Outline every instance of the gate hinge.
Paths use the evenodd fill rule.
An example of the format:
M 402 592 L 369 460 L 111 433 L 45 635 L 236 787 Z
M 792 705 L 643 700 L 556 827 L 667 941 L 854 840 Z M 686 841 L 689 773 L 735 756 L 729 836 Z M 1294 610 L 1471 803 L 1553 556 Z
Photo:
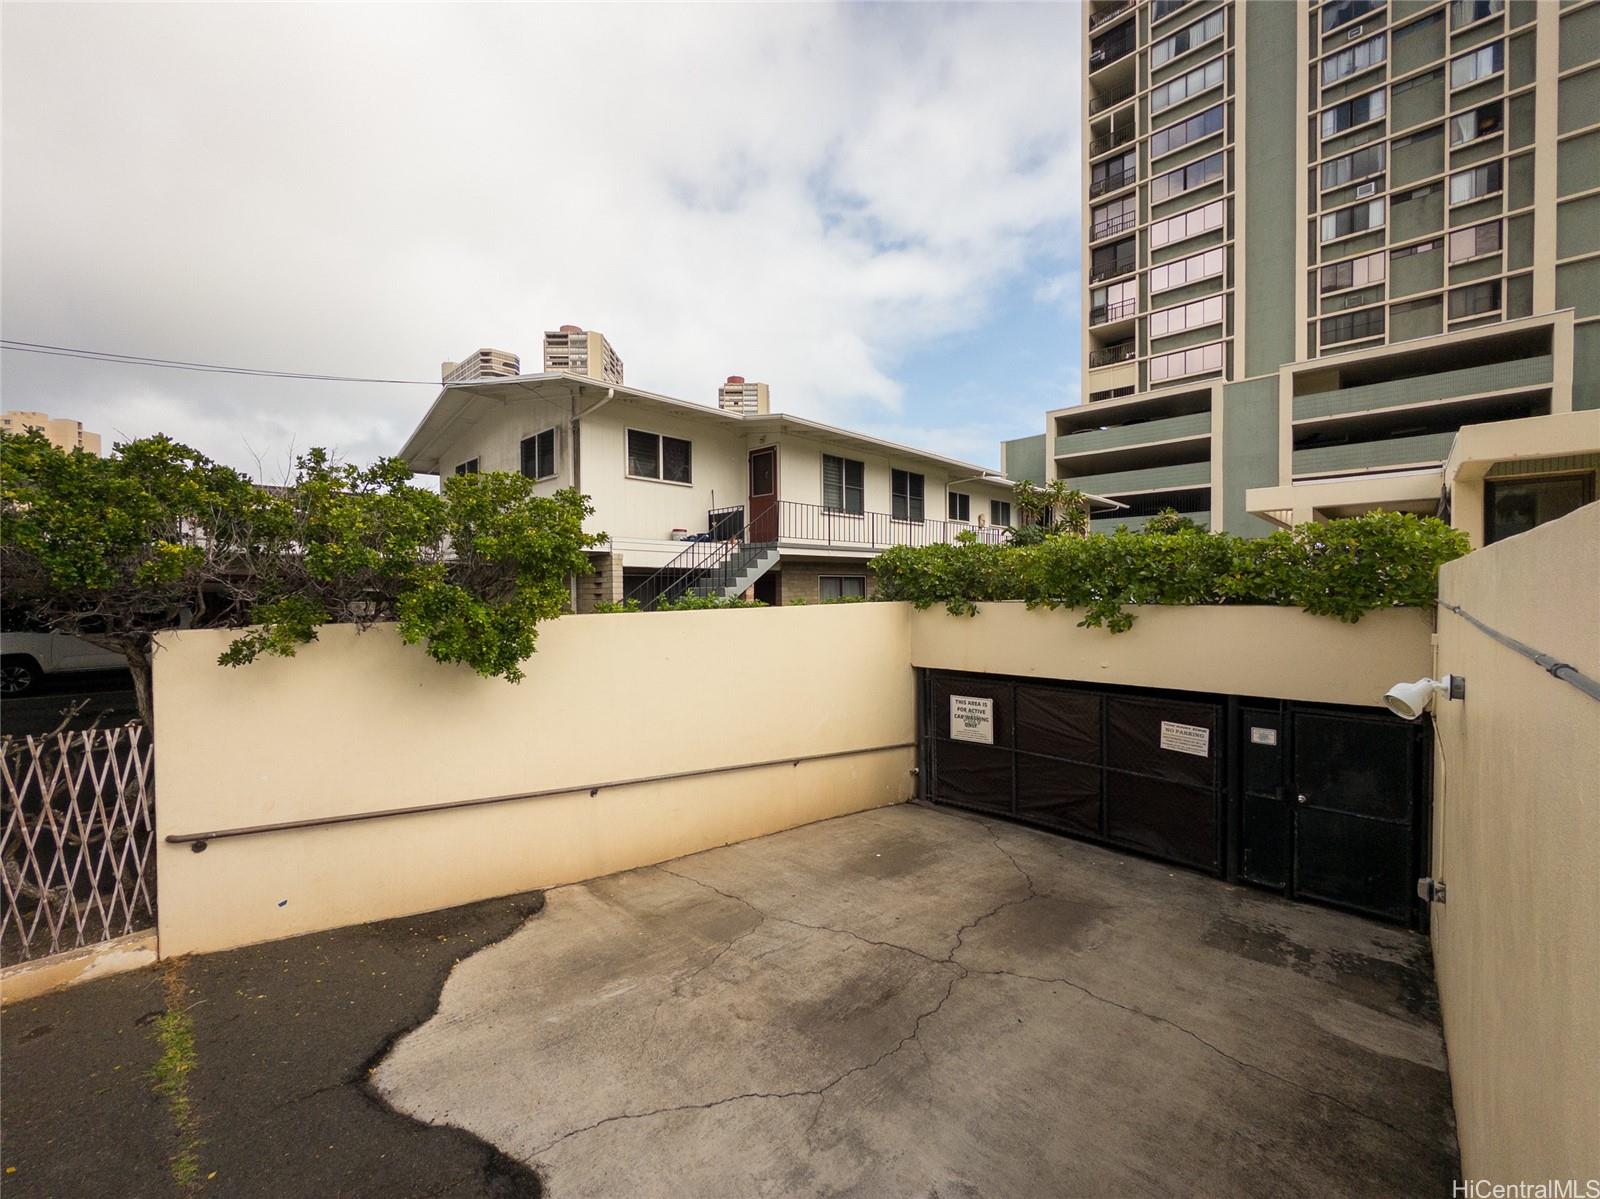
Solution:
M 1446 900 L 1446 886 L 1443 880 L 1439 880 L 1429 877 L 1425 877 L 1418 880 L 1417 885 L 1417 894 L 1420 899 L 1430 903 L 1444 904 Z

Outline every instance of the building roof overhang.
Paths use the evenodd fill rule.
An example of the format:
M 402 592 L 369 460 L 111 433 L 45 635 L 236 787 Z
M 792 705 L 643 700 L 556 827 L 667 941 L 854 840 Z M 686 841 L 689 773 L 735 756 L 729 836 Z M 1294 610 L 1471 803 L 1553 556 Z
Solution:
M 983 481 L 1007 488 L 1015 484 L 998 470 L 788 414 L 776 413 L 748 415 L 564 372 L 469 381 L 444 386 L 397 455 L 419 473 L 439 474 L 441 454 L 462 432 L 496 409 L 523 399 L 567 400 L 571 417 L 579 419 L 612 399 L 638 408 L 650 408 L 731 431 L 774 438 L 796 435 L 842 449 L 866 450 L 900 460 L 935 464 L 960 473 L 965 481 Z

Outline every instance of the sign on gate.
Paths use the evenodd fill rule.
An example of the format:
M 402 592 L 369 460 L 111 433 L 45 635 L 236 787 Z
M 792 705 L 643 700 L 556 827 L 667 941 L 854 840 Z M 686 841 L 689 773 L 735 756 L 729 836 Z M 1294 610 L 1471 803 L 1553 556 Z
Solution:
M 1161 749 L 1205 757 L 1209 756 L 1209 742 L 1210 730 L 1205 727 L 1162 720 L 1160 726 L 1160 738 L 1159 743 Z
M 993 698 L 950 695 L 950 739 L 994 745 Z

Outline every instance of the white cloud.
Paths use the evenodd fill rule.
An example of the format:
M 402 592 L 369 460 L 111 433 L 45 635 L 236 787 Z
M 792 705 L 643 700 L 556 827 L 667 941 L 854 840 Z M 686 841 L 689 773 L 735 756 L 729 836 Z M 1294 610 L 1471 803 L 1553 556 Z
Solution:
M 1071 5 L 973 6 L 8 6 L 4 45 L 3 320 L 6 337 L 252 366 L 432 379 L 440 362 L 485 344 L 516 350 L 536 370 L 541 330 L 568 321 L 604 330 L 627 361 L 630 383 L 707 402 L 726 372 L 768 380 L 782 409 L 859 427 L 955 429 L 909 396 L 891 370 L 949 331 L 983 321 L 998 287 L 1013 285 L 1042 248 L 1054 252 L 1076 221 L 1078 14 Z M 360 458 L 395 450 L 432 396 L 428 389 L 280 382 L 121 369 L 6 353 L 5 406 L 40 408 L 134 435 L 162 429 L 243 466 L 257 450 L 329 442 Z M 961 427 L 964 452 L 979 434 Z

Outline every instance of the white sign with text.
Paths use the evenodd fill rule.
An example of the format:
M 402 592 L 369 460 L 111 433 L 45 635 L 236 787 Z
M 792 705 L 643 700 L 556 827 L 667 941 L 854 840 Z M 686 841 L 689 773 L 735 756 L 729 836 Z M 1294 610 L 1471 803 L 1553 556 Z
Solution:
M 994 715 L 992 698 L 950 695 L 950 739 L 994 745 Z
M 1209 742 L 1210 730 L 1204 727 L 1162 720 L 1160 732 L 1160 745 L 1161 749 L 1205 757 L 1209 757 Z

